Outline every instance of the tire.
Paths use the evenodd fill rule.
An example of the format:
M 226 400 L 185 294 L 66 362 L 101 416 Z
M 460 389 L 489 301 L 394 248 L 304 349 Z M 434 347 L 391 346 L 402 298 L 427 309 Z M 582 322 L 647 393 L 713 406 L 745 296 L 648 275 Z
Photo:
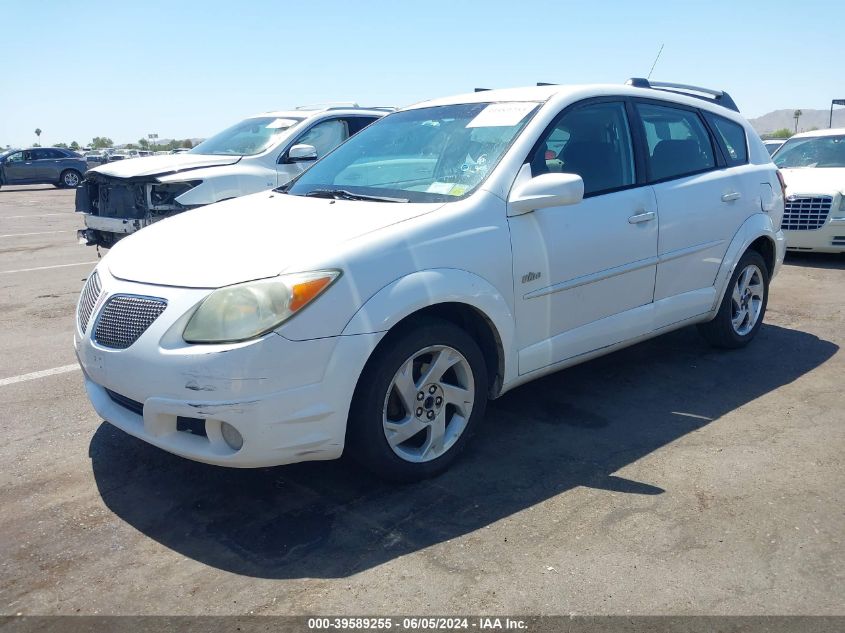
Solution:
M 396 482 L 414 482 L 435 476 L 446 470 L 457 458 L 483 418 L 486 409 L 488 382 L 485 360 L 479 346 L 469 334 L 450 322 L 440 319 L 417 319 L 396 331 L 390 332 L 368 362 L 358 381 L 350 412 L 347 434 L 347 455 L 381 478 Z
M 69 169 L 61 172 L 59 183 L 57 186 L 61 188 L 77 188 L 82 180 L 81 173 L 73 169 Z
M 728 284 L 718 311 L 714 319 L 698 326 L 699 331 L 708 342 L 715 347 L 726 349 L 737 349 L 746 346 L 756 335 L 762 325 L 767 305 L 769 290 L 769 272 L 763 258 L 757 251 L 749 250 L 741 258 Z

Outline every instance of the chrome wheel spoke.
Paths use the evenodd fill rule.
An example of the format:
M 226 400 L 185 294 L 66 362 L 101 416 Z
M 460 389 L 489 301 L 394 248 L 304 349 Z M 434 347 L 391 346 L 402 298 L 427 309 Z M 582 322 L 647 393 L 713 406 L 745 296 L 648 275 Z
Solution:
M 732 299 L 737 308 L 741 305 L 742 298 L 742 294 L 739 287 L 739 282 L 736 283 L 732 295 Z
M 764 289 L 764 285 L 760 282 L 750 284 L 749 289 L 753 297 L 757 299 L 761 299 L 763 295 Z
M 444 408 L 430 424 L 428 438 L 422 449 L 422 457 L 430 459 L 439 456 L 443 451 L 446 433 L 446 413 Z
M 419 384 L 424 385 L 428 383 L 440 381 L 447 370 L 463 359 L 456 351 L 449 348 L 444 348 L 433 355 L 432 361 L 430 366 L 426 372 L 420 379 Z
M 416 396 L 418 388 L 413 379 L 413 359 L 410 359 L 401 367 L 395 376 L 393 383 L 396 393 L 405 409 L 406 413 L 412 414 L 416 405 Z
M 440 384 L 444 394 L 445 402 L 454 406 L 463 413 L 467 410 L 467 406 L 471 407 L 473 400 L 473 393 L 462 387 L 446 384 Z
M 732 319 L 733 326 L 738 332 L 741 328 L 747 316 L 748 312 L 746 308 L 740 308 L 736 313 Z
M 384 426 L 388 443 L 395 447 L 411 438 L 418 433 L 423 430 L 426 426 L 423 422 L 412 415 L 408 415 L 401 422 L 384 421 Z

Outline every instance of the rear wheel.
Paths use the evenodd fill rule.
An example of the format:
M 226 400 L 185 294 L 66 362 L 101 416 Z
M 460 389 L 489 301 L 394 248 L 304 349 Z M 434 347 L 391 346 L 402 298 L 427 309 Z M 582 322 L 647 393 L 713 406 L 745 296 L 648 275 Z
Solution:
M 391 334 L 374 354 L 361 376 L 351 407 L 347 441 L 350 456 L 377 475 L 390 480 L 406 482 L 420 480 L 440 474 L 452 464 L 462 450 L 484 414 L 487 397 L 487 374 L 483 354 L 473 338 L 452 323 L 437 319 L 424 319 Z
M 78 187 L 82 179 L 80 174 L 77 170 L 69 169 L 62 172 L 60 176 L 59 186 L 66 188 L 74 188 Z
M 710 344 L 720 348 L 733 349 L 744 347 L 754 338 L 762 324 L 767 305 L 769 285 L 769 274 L 763 257 L 755 250 L 745 252 L 740 260 L 730 280 L 715 318 L 709 322 L 699 325 L 699 331 Z

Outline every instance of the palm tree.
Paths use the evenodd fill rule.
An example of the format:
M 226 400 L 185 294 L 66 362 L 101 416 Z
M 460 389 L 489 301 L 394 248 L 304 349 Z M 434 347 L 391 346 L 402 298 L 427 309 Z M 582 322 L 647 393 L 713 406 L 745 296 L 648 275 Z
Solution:
M 798 131 L 798 122 L 800 117 L 803 113 L 800 109 L 796 109 L 794 112 L 795 128 L 795 133 L 799 132 Z
M 42 132 L 43 131 L 39 128 L 36 128 L 35 133 L 38 138 L 38 142 L 40 146 L 40 136 Z

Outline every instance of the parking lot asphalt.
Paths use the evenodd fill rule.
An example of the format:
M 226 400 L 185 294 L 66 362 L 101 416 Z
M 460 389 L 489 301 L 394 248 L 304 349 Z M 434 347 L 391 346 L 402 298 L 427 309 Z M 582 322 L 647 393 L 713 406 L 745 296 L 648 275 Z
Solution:
M 845 374 L 845 257 L 791 256 L 773 286 L 765 325 L 750 347 L 733 353 L 710 350 L 691 327 L 520 387 L 490 405 L 485 423 L 464 458 L 448 473 L 431 481 L 404 487 L 383 484 L 341 461 L 254 470 L 229 470 L 185 461 L 142 443 L 102 421 L 88 405 L 72 348 L 75 301 L 97 257 L 94 249 L 76 244 L 72 191 L 43 187 L 0 188 L 0 580 L 1 614 L 652 614 L 845 614 L 845 465 L 845 399 L 842 394 Z

